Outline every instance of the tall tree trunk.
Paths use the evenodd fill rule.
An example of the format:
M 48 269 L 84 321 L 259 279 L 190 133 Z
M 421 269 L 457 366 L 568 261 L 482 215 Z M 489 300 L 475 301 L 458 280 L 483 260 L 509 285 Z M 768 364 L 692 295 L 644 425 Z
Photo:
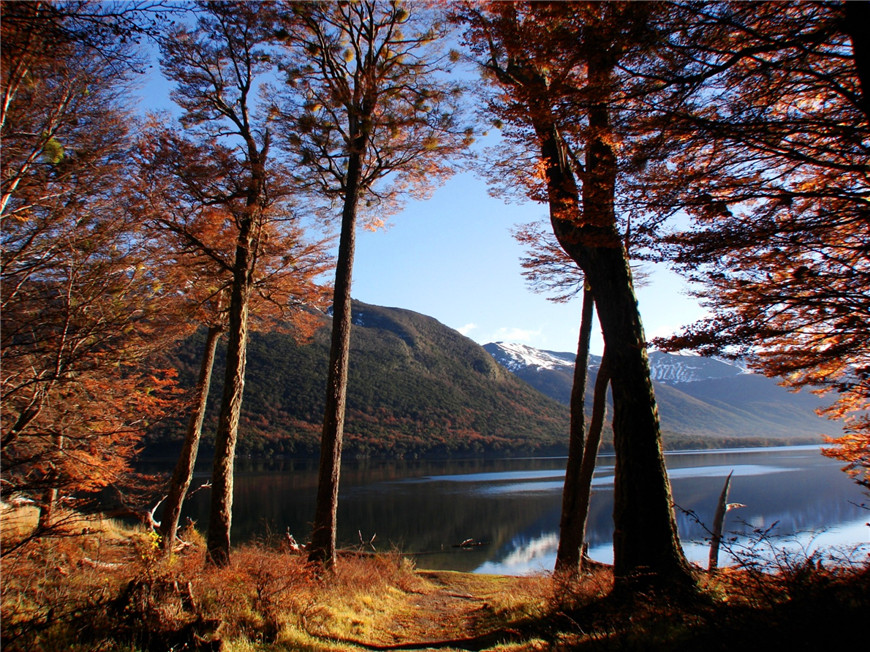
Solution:
M 625 585 L 637 579 L 645 583 L 691 584 L 693 579 L 679 543 L 669 484 L 662 453 L 660 424 L 652 386 L 644 336 L 625 253 L 616 229 L 606 238 L 606 230 L 593 226 L 587 230 L 557 217 L 553 221 L 555 231 L 566 250 L 581 265 L 592 288 L 612 372 L 611 384 L 614 406 L 614 444 L 616 455 L 614 514 L 614 569 L 617 585 Z M 609 242 L 611 246 L 586 246 L 588 242 Z M 550 205 L 558 209 L 559 203 Z
M 332 333 L 318 478 L 318 489 L 313 526 L 308 558 L 310 562 L 323 564 L 328 570 L 334 567 L 336 554 L 337 511 L 342 447 L 345 417 L 350 338 L 352 321 L 351 288 L 355 245 L 356 217 L 362 168 L 361 146 L 349 158 L 347 180 L 334 288 Z
M 585 169 L 583 173 L 582 199 L 554 118 L 540 111 L 532 116 L 540 140 L 542 158 L 545 163 L 551 221 L 556 236 L 565 251 L 580 265 L 592 290 L 610 364 L 614 411 L 613 429 L 616 458 L 614 513 L 614 570 L 617 590 L 635 583 L 639 585 L 694 585 L 694 580 L 679 543 L 670 490 L 661 444 L 661 430 L 651 381 L 645 338 L 634 292 L 627 254 L 616 224 L 614 204 L 617 164 L 608 106 L 612 63 L 592 57 L 589 62 L 589 84 L 599 97 L 589 105 Z
M 569 447 L 562 501 L 560 524 L 560 535 L 555 565 L 555 573 L 565 581 L 570 581 L 578 577 L 581 570 L 582 549 L 585 537 L 585 514 L 580 513 L 578 506 L 580 490 L 580 469 L 584 458 L 585 436 L 585 398 L 589 352 L 594 306 L 594 300 L 588 287 L 584 289 L 581 320 L 570 401 L 570 420 Z
M 606 413 L 606 396 L 610 378 L 607 355 L 605 349 L 594 386 L 592 411 L 588 434 L 579 455 L 569 447 L 569 463 L 572 454 L 580 458 L 573 467 L 574 476 L 570 484 L 570 505 L 568 501 L 569 480 L 566 473 L 561 531 L 555 571 L 563 582 L 570 582 L 578 579 L 583 569 L 585 538 L 591 495 L 591 486 L 602 435 L 604 421 Z M 563 552 L 563 542 L 567 537 L 572 545 Z M 566 506 L 573 510 L 569 517 L 565 515 Z M 575 365 L 575 384 L 577 381 L 577 370 Z M 588 358 L 588 336 L 586 354 Z M 564 560 L 560 567 L 560 556 Z M 583 382 L 585 391 L 585 373 Z
M 236 251 L 229 313 L 226 364 L 220 414 L 216 432 L 211 494 L 209 525 L 207 535 L 207 556 L 210 562 L 218 566 L 224 566 L 229 563 L 233 494 L 233 477 L 234 459 L 245 378 L 248 310 L 250 287 L 250 272 L 252 253 L 252 225 L 248 222 L 241 231 Z
M 222 328 L 211 325 L 207 332 L 205 347 L 196 389 L 197 393 L 197 402 L 190 417 L 183 446 L 169 484 L 160 530 L 164 552 L 170 554 L 174 545 L 182 506 L 191 482 L 196 461 L 210 386 L 215 355 Z
M 593 403 L 588 436 L 586 440 L 582 463 L 579 472 L 577 510 L 582 517 L 582 528 L 584 540 L 592 490 L 592 481 L 601 440 L 606 412 L 606 399 L 610 378 L 610 373 L 608 357 L 605 349 L 596 379 L 593 392 Z M 580 562 L 580 570 L 582 571 L 583 558 Z
M 652 384 L 644 334 L 631 281 L 630 270 L 622 252 L 615 249 L 603 249 L 590 256 L 590 276 L 609 360 L 614 408 L 613 428 L 616 457 L 614 493 L 614 573 L 618 584 L 643 583 L 691 583 L 691 574 L 679 543 L 670 487 L 662 450 L 659 418 Z

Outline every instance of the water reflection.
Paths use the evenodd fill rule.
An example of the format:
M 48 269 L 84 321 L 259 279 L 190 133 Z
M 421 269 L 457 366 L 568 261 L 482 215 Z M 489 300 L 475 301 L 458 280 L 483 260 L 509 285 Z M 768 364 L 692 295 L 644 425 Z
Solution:
M 758 559 L 773 561 L 785 553 L 796 554 L 798 559 L 821 552 L 823 560 L 831 559 L 839 563 L 850 561 L 858 563 L 867 560 L 870 550 L 867 519 L 863 518 L 821 531 L 799 531 L 791 533 L 772 531 L 769 538 L 760 539 L 758 535 L 750 531 L 731 530 L 730 539 L 720 552 L 720 566 L 733 565 L 738 557 L 745 560 Z M 524 574 L 553 570 L 559 541 L 556 533 L 549 533 L 528 541 L 521 537 L 512 542 L 510 551 L 482 564 L 475 572 L 497 574 Z M 689 561 L 706 568 L 709 552 L 708 541 L 688 540 L 682 542 L 684 551 Z M 589 548 L 589 556 L 593 559 L 605 563 L 613 563 L 613 551 L 611 542 L 607 541 Z
M 538 470 L 494 472 L 428 476 L 420 478 L 406 480 L 406 482 L 442 482 L 481 483 L 524 480 L 532 480 L 559 477 L 564 478 L 564 470 L 557 469 L 553 470 L 540 469 Z
M 564 457 L 502 460 L 372 461 L 349 462 L 343 466 L 338 520 L 340 545 L 351 547 L 375 534 L 379 550 L 395 548 L 415 556 L 419 567 L 504 573 L 516 573 L 552 568 L 557 547 Z M 776 523 L 776 534 L 824 532 L 813 539 L 807 534 L 800 545 L 868 544 L 868 513 L 857 504 L 867 501 L 858 486 L 839 470 L 839 463 L 820 456 L 817 446 L 667 454 L 681 536 L 689 559 L 705 563 L 707 532 L 725 476 L 734 471 L 729 501 L 747 505 L 729 513 L 725 529 L 739 540 L 756 528 L 766 528 Z M 299 540 L 308 536 L 316 492 L 316 466 L 311 462 L 281 461 L 274 463 L 239 463 L 235 484 L 233 540 L 237 542 L 289 529 Z M 593 481 L 594 488 L 587 532 L 592 558 L 611 562 L 613 457 L 603 456 Z M 202 491 L 192 497 L 186 513 L 203 528 L 207 525 L 208 494 Z M 482 544 L 466 550 L 455 546 L 470 538 Z

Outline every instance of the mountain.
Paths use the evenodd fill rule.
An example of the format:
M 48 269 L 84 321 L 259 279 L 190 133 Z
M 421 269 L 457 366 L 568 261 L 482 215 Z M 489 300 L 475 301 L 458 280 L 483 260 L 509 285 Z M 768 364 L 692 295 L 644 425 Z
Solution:
M 824 404 L 823 400 L 807 392 L 795 393 L 789 392 L 772 379 L 748 372 L 745 367 L 729 361 L 693 356 L 670 354 L 656 351 L 650 353 L 651 372 L 665 436 L 665 443 L 671 447 L 682 444 L 705 445 L 701 438 L 718 444 L 745 444 L 750 440 L 760 443 L 775 440 L 817 442 L 820 434 L 841 435 L 838 424 L 816 416 L 814 410 Z M 484 349 L 502 366 L 545 394 L 568 405 L 573 379 L 575 354 L 540 350 L 524 345 L 499 342 L 484 345 Z M 590 380 L 586 391 L 591 391 L 595 374 L 600 364 L 600 357 L 592 355 L 589 362 Z
M 522 344 L 498 342 L 485 344 L 483 348 L 490 354 L 497 363 L 543 393 L 566 405 L 569 403 L 573 380 L 575 353 L 561 353 L 536 349 Z M 599 356 L 591 356 L 590 365 L 597 367 L 600 362 Z
M 564 454 L 567 445 L 568 403 L 573 377 L 574 355 L 503 343 L 481 346 L 430 317 L 402 309 L 381 307 L 354 302 L 345 446 L 346 455 L 358 457 L 379 456 L 401 457 L 461 455 Z M 667 448 L 738 446 L 791 442 L 818 442 L 820 433 L 841 434 L 836 424 L 817 417 L 813 412 L 823 401 L 808 393 L 791 394 L 771 380 L 724 361 L 652 352 L 650 359 Z M 251 456 L 311 456 L 319 450 L 330 333 L 330 316 L 323 315 L 323 326 L 308 342 L 298 343 L 284 332 L 252 333 L 249 344 L 246 387 L 240 425 L 238 453 Z M 182 386 L 194 386 L 205 335 L 201 333 L 185 341 L 169 355 L 168 364 L 178 369 Z M 182 410 L 177 419 L 155 426 L 146 439 L 146 454 L 173 455 L 180 445 L 186 416 Z M 203 453 L 208 455 L 217 418 L 224 360 L 219 346 L 204 432 Z M 601 360 L 593 356 L 589 364 L 592 377 Z
M 659 382 L 670 385 L 680 385 L 684 383 L 700 382 L 717 379 L 733 378 L 751 373 L 743 366 L 734 362 L 696 356 L 670 354 L 658 351 L 653 351 L 649 353 L 652 379 Z
M 405 456 L 426 455 L 550 453 L 565 451 L 568 416 L 565 406 L 535 390 L 498 365 L 481 346 L 430 317 L 406 310 L 369 305 L 354 301 L 344 452 L 351 456 Z M 240 455 L 312 455 L 318 451 L 323 410 L 330 335 L 330 316 L 323 316 L 323 326 L 309 342 L 299 344 L 285 332 L 252 333 L 249 343 L 246 382 L 238 446 Z M 195 383 L 204 337 L 203 332 L 181 344 L 169 362 L 179 370 L 180 383 L 191 388 Z M 153 430 L 147 441 L 148 453 L 157 454 L 178 446 L 183 429 L 183 418 Z M 224 361 L 219 347 L 204 438 L 205 448 L 209 446 L 217 415 Z

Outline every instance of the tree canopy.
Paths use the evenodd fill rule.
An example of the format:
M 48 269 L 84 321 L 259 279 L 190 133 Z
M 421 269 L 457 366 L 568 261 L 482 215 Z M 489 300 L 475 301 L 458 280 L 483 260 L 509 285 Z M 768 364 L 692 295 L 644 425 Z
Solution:
M 665 237 L 665 253 L 687 277 L 701 284 L 699 294 L 713 314 L 662 346 L 747 356 L 754 367 L 792 387 L 833 394 L 836 400 L 825 413 L 844 422 L 849 432 L 843 444 L 869 446 L 870 362 L 867 343 L 870 339 L 870 257 L 867 247 L 870 225 L 867 199 L 870 195 L 866 33 L 854 29 L 868 15 L 866 3 L 818 3 L 675 5 L 662 58 L 642 73 L 663 86 L 651 111 L 659 111 L 667 124 L 670 158 L 660 163 L 649 187 L 659 206 L 684 209 L 692 218 L 692 227 Z M 867 459 L 855 461 L 867 471 Z
M 168 409 L 173 382 L 170 374 L 146 364 L 149 356 L 185 331 L 186 326 L 168 319 L 164 309 L 173 299 L 162 291 L 160 270 L 150 268 L 151 246 L 118 196 L 119 185 L 130 178 L 129 83 L 133 54 L 117 21 L 131 20 L 130 14 L 105 14 L 100 6 L 80 2 L 57 6 L 40 3 L 4 3 L 2 27 L 2 202 L 0 208 L 2 231 L 2 364 L 3 494 L 21 491 L 39 495 L 44 514 L 49 513 L 59 491 L 70 501 L 104 486 L 123 483 L 138 440 L 150 422 Z

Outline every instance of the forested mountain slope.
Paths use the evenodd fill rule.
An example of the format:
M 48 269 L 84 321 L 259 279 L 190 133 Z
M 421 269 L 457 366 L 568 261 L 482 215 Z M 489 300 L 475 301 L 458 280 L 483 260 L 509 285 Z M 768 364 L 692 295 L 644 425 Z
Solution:
M 432 318 L 407 310 L 381 307 L 355 302 L 345 446 L 346 455 L 403 457 L 443 455 L 566 453 L 568 410 L 574 356 L 570 353 L 541 351 L 521 345 L 489 344 L 483 347 Z M 772 380 L 725 362 L 653 352 L 650 359 L 667 448 L 768 444 L 819 441 L 819 433 L 838 434 L 837 424 L 816 417 L 812 410 L 822 402 L 812 394 L 787 392 Z M 317 454 L 324 400 L 329 334 L 329 316 L 323 316 L 323 326 L 308 343 L 298 344 L 286 332 L 252 333 L 248 351 L 247 378 L 240 428 L 239 454 L 255 456 L 282 455 L 308 456 Z M 170 356 L 170 363 L 179 369 L 181 384 L 192 387 L 197 375 L 204 336 L 203 332 L 181 344 Z M 182 412 L 175 421 L 156 425 L 145 444 L 150 455 L 172 454 L 180 444 L 185 416 Z M 204 454 L 208 455 L 216 417 L 224 360 L 219 349 L 204 436 Z M 593 355 L 590 361 L 590 389 L 600 360 Z M 611 435 L 605 428 L 605 448 Z
M 345 452 L 350 456 L 377 455 L 397 456 L 495 453 L 510 454 L 565 451 L 568 417 L 566 407 L 528 386 L 495 362 L 480 345 L 427 316 L 405 310 L 354 303 L 354 327 L 352 333 Z M 279 333 L 253 333 L 248 348 L 247 378 L 240 428 L 239 453 L 251 455 L 276 454 L 309 455 L 317 452 L 323 410 L 329 335 L 329 318 L 324 316 L 324 325 L 307 344 L 296 344 L 290 335 Z M 202 334 L 184 342 L 172 356 L 183 384 L 190 386 L 195 382 L 203 340 Z M 183 428 L 181 421 L 156 427 L 148 442 L 149 453 L 158 453 L 180 439 Z M 205 433 L 206 449 L 215 423 L 223 361 L 219 356 L 214 378 Z

